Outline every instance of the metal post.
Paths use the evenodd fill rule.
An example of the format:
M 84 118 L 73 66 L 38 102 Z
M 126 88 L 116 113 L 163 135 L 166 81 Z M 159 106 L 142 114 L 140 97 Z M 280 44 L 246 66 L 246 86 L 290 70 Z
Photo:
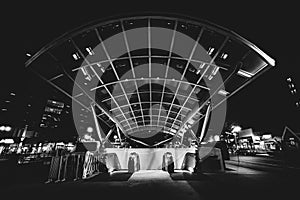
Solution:
M 121 145 L 121 137 L 119 127 L 117 127 L 117 134 Z
M 60 156 L 59 163 L 58 173 L 57 180 L 54 182 L 59 182 L 60 180 L 61 172 L 62 164 L 62 160 L 63 156 Z
M 201 142 L 204 136 L 206 127 L 207 127 L 207 123 L 209 118 L 211 107 L 210 103 L 207 108 L 207 109 L 204 120 L 201 132 L 199 138 L 199 140 L 197 140 L 197 147 L 195 153 L 195 162 L 196 160 L 194 172 L 198 172 L 201 171 L 200 160 L 199 151 Z
M 114 129 L 110 129 L 103 142 L 102 143 L 103 146 L 108 140 Z
M 101 143 L 102 145 L 102 139 L 103 141 L 101 134 L 99 124 L 97 118 L 97 117 L 93 104 L 91 104 L 91 109 L 93 116 L 95 124 L 96 130 L 97 133 Z
M 73 180 L 77 180 L 78 178 L 78 174 L 79 166 L 80 158 L 81 154 L 79 154 L 78 153 L 77 157 L 76 161 L 77 159 L 76 166 L 75 179 Z
M 205 117 L 202 128 L 199 138 L 199 143 L 201 142 L 204 136 L 206 127 L 207 127 L 207 123 L 209 118 L 211 106 L 209 103 L 205 116 Z
M 62 181 L 65 181 L 66 179 L 67 170 L 67 166 L 69 155 L 65 155 L 64 157 L 65 157 L 64 169 L 64 173 Z

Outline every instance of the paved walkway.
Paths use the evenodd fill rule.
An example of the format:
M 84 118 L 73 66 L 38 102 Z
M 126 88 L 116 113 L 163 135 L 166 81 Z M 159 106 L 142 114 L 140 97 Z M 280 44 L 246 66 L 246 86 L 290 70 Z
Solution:
M 188 172 L 180 171 L 170 174 L 164 171 L 158 170 L 140 171 L 133 174 L 125 172 L 115 172 L 108 176 L 96 176 L 88 180 L 75 182 L 52 184 L 17 184 L 2 191 L 0 187 L 1 195 L 5 196 L 9 195 L 10 199 L 69 199 L 73 200 L 78 199 L 94 199 L 121 200 L 125 199 L 136 200 L 192 200 L 201 199 L 205 200 L 236 199 L 257 199 L 288 199 L 293 197 L 293 193 L 299 185 L 294 183 L 300 181 L 299 176 L 289 176 L 279 172 L 274 173 L 262 170 L 227 164 L 225 173 L 220 173 L 200 174 L 196 175 Z

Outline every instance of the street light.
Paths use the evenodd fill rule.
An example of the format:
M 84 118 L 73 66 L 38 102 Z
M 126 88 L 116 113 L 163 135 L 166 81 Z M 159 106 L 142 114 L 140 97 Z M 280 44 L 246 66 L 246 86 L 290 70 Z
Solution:
M 4 131 L 8 132 L 11 131 L 12 128 L 9 126 L 1 126 L 0 129 L 0 131 Z
M 238 149 L 237 138 L 237 134 L 243 129 L 239 126 L 237 125 L 232 125 L 231 127 L 231 131 L 234 136 L 235 143 L 236 147 L 236 152 Z
M 12 128 L 10 126 L 6 126 L 8 127 L 5 127 L 5 131 L 9 132 L 9 130 L 10 132 Z

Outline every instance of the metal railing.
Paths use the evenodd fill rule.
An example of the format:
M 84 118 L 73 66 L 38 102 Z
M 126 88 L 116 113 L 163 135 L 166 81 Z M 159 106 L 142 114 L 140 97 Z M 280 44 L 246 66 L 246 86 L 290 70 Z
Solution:
M 49 170 L 48 179 L 46 183 L 54 182 L 73 181 L 89 178 L 90 177 L 101 172 L 105 172 L 106 168 L 104 164 L 102 164 L 102 157 L 100 154 L 94 153 L 88 151 L 86 152 L 81 152 L 62 155 L 53 156 L 51 162 Z

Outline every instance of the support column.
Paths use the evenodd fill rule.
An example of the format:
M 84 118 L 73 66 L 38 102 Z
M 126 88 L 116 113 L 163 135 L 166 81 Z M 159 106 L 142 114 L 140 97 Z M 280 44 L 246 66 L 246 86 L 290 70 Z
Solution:
M 199 142 L 200 144 L 204 136 L 208 121 L 210 114 L 211 109 L 211 105 L 209 104 L 206 112 L 203 124 L 199 138 Z
M 207 109 L 204 120 L 201 131 L 199 138 L 199 140 L 197 137 L 197 147 L 195 153 L 195 167 L 194 172 L 201 172 L 201 167 L 200 162 L 199 151 L 201 143 L 201 142 L 203 139 L 207 125 L 211 109 L 211 105 L 209 104 L 207 108 Z
M 97 117 L 94 106 L 93 105 L 92 103 L 91 106 L 91 110 L 92 112 L 95 125 L 97 134 L 100 140 L 102 146 L 103 139 L 101 135 L 101 133 L 99 125 L 97 118 Z

